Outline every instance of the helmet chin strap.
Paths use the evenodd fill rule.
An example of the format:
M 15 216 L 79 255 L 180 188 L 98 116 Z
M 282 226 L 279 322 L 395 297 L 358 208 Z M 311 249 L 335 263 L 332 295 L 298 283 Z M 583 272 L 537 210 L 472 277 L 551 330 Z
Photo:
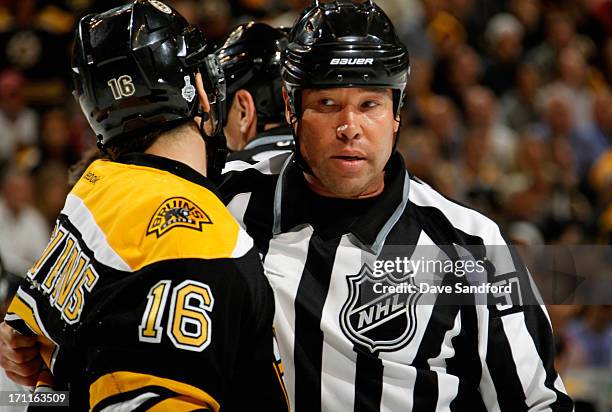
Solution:
M 303 172 L 314 176 L 314 174 L 309 166 L 301 154 L 300 145 L 298 135 L 301 125 L 301 115 L 296 114 L 301 112 L 301 98 L 299 89 L 296 94 L 295 91 L 289 92 L 290 124 L 295 144 L 293 161 L 298 165 Z
M 201 117 L 201 121 L 199 127 L 199 131 L 200 135 L 205 142 L 207 162 L 207 178 L 208 178 L 215 182 L 220 182 L 221 174 L 226 162 L 227 154 L 226 140 L 221 128 L 218 132 L 211 135 L 207 134 L 204 126 L 206 122 L 210 120 L 210 114 L 203 111 L 200 107 L 196 115 Z
M 293 160 L 300 168 L 303 172 L 314 176 L 313 172 L 303 157 L 300 150 L 300 146 L 298 136 L 298 132 L 300 128 L 301 124 L 300 118 L 294 114 L 292 114 L 290 124 L 295 144 L 294 151 L 294 156 Z

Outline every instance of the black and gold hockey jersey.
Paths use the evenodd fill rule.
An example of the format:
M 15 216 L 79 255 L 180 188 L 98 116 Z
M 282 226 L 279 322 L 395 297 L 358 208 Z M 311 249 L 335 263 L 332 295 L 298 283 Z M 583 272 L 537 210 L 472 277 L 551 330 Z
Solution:
M 253 248 L 253 242 L 226 210 L 208 180 L 191 168 L 169 159 L 143 154 L 130 154 L 117 161 L 99 160 L 92 163 L 70 193 L 44 254 L 27 275 L 27 284 L 21 287 L 10 306 L 6 321 L 24 334 L 36 334 L 40 340 L 42 357 L 52 374 L 55 388 L 69 388 L 71 409 L 100 411 L 137 410 L 173 411 L 194 410 L 226 411 L 237 410 L 286 410 L 287 404 L 281 378 L 282 366 L 274 354 L 272 323 L 274 308 L 272 291 L 263 274 L 259 257 Z

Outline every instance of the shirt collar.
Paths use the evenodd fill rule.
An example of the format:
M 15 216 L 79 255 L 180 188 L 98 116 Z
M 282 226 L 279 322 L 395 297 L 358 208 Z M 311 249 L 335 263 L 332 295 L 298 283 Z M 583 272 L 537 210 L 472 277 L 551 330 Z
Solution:
M 391 229 L 399 219 L 407 206 L 410 179 L 407 174 L 402 157 L 396 152 L 392 156 L 386 168 L 385 185 L 383 192 L 374 198 L 352 200 L 342 199 L 324 198 L 311 192 L 307 185 L 301 169 L 292 161 L 293 155 L 288 158 L 280 174 L 276 187 L 274 207 L 274 234 L 279 234 L 304 224 L 312 224 L 317 214 L 325 213 L 325 210 L 316 210 L 315 203 L 320 206 L 329 201 L 330 210 L 335 210 L 334 216 L 329 216 L 328 220 L 332 225 L 336 222 L 343 221 L 345 227 L 366 247 L 378 253 Z M 351 217 L 351 212 L 359 214 Z M 343 209 L 345 214 L 338 211 Z
M 212 192 L 219 198 L 221 198 L 219 191 L 215 184 L 209 179 L 184 163 L 167 158 L 145 153 L 129 153 L 120 156 L 116 161 L 117 163 L 130 164 L 158 169 L 168 172 L 196 184 L 204 187 Z
M 285 141 L 289 140 L 293 140 L 292 129 L 288 126 L 280 126 L 266 131 L 259 134 L 252 140 L 248 142 L 245 146 L 243 150 L 252 149 L 264 145 Z

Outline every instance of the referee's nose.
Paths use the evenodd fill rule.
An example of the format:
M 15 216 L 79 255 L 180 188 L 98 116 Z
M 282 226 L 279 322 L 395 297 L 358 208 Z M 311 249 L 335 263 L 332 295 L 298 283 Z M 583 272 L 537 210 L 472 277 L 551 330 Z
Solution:
M 357 115 L 355 114 L 355 110 L 352 105 L 346 105 L 338 114 L 337 120 L 336 135 L 338 139 L 347 141 L 360 138 L 362 134 L 361 128 L 358 123 Z

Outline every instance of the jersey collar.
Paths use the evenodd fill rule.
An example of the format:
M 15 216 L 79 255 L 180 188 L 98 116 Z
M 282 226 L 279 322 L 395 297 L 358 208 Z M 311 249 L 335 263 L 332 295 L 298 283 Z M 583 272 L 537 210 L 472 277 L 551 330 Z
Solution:
M 375 198 L 366 201 L 356 200 L 328 199 L 334 203 L 336 216 L 330 216 L 329 222 L 333 226 L 336 217 L 346 223 L 346 227 L 366 249 L 379 253 L 388 234 L 400 218 L 408 204 L 408 197 L 410 182 L 403 159 L 399 153 L 395 152 L 392 156 L 386 168 L 385 187 L 382 193 Z M 313 209 L 312 200 L 326 202 L 308 189 L 301 170 L 292 160 L 294 155 L 288 157 L 281 172 L 276 186 L 274 206 L 274 222 L 273 231 L 275 235 L 289 231 L 303 224 L 313 224 L 313 213 L 322 213 Z M 339 210 L 351 211 L 352 209 L 359 210 L 359 214 L 350 222 L 351 216 L 343 216 Z
M 121 156 L 115 161 L 119 163 L 137 165 L 156 169 L 166 171 L 191 182 L 204 187 L 214 193 L 221 200 L 221 196 L 217 187 L 212 181 L 192 168 L 185 164 L 175 160 L 146 153 L 128 153 Z

